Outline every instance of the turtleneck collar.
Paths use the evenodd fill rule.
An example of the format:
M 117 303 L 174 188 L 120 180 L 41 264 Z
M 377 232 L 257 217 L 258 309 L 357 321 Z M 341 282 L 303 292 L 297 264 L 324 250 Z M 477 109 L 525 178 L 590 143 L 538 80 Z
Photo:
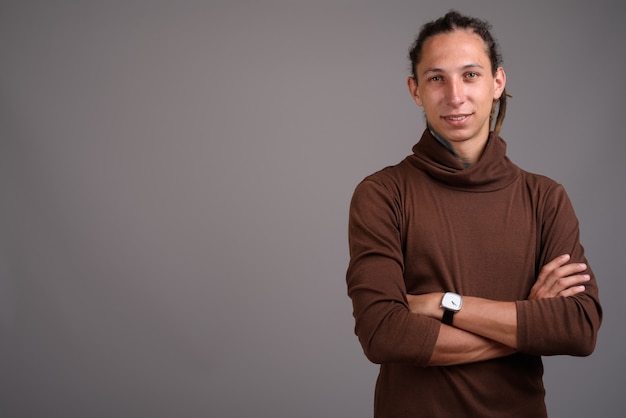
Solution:
M 471 191 L 482 192 L 494 191 L 505 187 L 512 183 L 519 175 L 521 171 L 517 166 L 510 161 L 506 155 L 506 143 L 499 137 L 491 133 L 484 150 L 478 161 L 469 167 L 465 167 L 451 152 L 436 139 L 430 131 L 426 128 L 420 140 L 413 148 L 414 155 L 407 157 L 409 163 L 426 172 L 433 178 L 449 187 Z

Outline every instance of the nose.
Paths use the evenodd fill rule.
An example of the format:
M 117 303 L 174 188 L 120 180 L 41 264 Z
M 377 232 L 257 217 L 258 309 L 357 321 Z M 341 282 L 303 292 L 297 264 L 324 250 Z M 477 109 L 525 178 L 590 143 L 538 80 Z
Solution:
M 453 106 L 457 106 L 461 104 L 465 101 L 465 95 L 464 84 L 462 80 L 452 79 L 447 82 L 446 88 L 446 99 L 449 105 Z

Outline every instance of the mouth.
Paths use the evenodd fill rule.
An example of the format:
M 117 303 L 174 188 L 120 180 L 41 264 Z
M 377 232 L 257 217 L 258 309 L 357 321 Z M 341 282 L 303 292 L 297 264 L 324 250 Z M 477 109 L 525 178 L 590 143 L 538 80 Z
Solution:
M 464 124 L 471 116 L 471 114 L 454 114 L 452 115 L 442 116 L 442 119 L 448 123 L 455 126 L 460 126 Z
M 443 119 L 451 121 L 461 121 L 467 119 L 471 115 L 467 114 L 462 114 L 464 115 L 452 115 L 444 116 Z

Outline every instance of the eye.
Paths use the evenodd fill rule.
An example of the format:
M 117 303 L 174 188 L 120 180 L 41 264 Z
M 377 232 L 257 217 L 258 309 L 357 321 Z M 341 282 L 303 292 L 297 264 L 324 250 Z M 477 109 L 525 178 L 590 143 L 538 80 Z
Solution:
M 428 81 L 435 82 L 441 81 L 443 79 L 442 76 L 438 75 L 434 76 L 433 76 L 429 78 L 428 77 Z
M 465 74 L 465 77 L 469 79 L 474 79 L 479 77 L 479 74 L 476 72 L 469 72 Z

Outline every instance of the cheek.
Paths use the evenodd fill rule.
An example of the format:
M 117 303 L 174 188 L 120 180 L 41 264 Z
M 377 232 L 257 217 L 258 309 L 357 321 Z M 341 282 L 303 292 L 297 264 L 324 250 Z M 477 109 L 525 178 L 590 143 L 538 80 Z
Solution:
M 434 91 L 422 91 L 419 95 L 419 104 L 425 108 L 433 108 L 437 106 L 437 104 L 441 99 L 439 96 L 438 92 Z
M 493 100 L 497 100 L 498 93 L 495 89 L 491 88 L 492 89 L 486 88 L 482 95 L 481 94 L 481 99 L 484 103 L 489 105 L 490 107 L 493 101 Z

